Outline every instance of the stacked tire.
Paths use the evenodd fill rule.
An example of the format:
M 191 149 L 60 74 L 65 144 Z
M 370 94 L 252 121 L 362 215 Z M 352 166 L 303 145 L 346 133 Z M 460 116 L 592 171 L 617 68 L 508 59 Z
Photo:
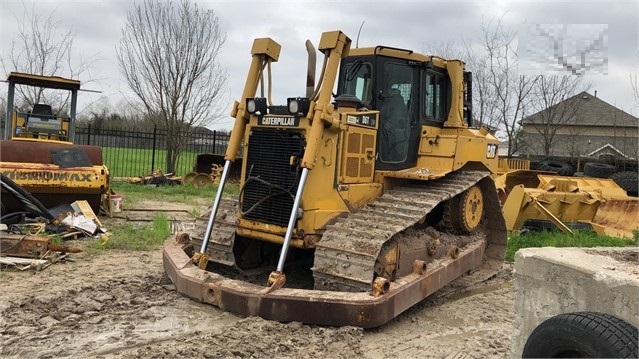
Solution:
M 555 172 L 562 176 L 571 176 L 574 172 L 574 170 L 570 164 L 559 161 L 550 160 L 546 160 L 540 162 L 535 166 L 537 170 Z
M 589 162 L 584 165 L 583 173 L 585 177 L 604 178 L 608 178 L 616 172 L 616 166 L 610 164 L 594 162 Z
M 628 195 L 637 196 L 639 191 L 639 176 L 638 172 L 634 171 L 623 171 L 612 174 L 609 178 L 613 180 L 617 185 L 626 191 Z

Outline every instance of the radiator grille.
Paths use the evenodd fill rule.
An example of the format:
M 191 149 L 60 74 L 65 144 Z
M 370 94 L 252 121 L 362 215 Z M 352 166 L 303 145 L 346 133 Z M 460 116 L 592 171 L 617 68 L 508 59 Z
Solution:
M 304 142 L 299 131 L 268 129 L 261 129 L 257 128 L 252 130 L 249 137 L 248 150 L 246 156 L 246 177 L 242 193 L 242 200 L 241 209 L 244 213 L 244 218 L 286 227 L 289 219 L 299 181 L 300 170 L 298 164 L 290 165 L 291 158 L 302 159 Z

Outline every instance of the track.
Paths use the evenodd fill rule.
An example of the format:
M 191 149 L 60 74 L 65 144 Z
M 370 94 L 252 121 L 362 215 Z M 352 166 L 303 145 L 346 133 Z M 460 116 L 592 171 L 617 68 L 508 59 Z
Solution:
M 238 199 L 236 196 L 221 199 L 207 248 L 207 252 L 209 255 L 209 260 L 232 267 L 235 266 L 235 258 L 233 252 L 233 245 L 235 237 L 236 221 L 236 214 Z M 193 237 L 194 250 L 200 251 L 201 246 L 210 214 L 209 212 L 196 219 L 196 225 L 197 235 Z
M 427 241 L 426 246 L 432 246 L 436 243 L 447 244 L 467 244 L 458 236 L 438 232 L 431 229 L 417 229 L 412 227 L 425 221 L 427 216 L 439 203 L 452 198 L 477 183 L 489 174 L 484 172 L 469 171 L 454 173 L 442 179 L 419 183 L 410 186 L 398 187 L 387 192 L 377 200 L 362 210 L 341 219 L 333 225 L 329 226 L 317 246 L 313 271 L 316 289 L 347 291 L 366 291 L 370 290 L 374 274 L 379 266 L 377 262 L 384 247 L 392 238 L 403 241 L 406 247 L 410 247 L 411 238 L 417 238 L 421 241 Z M 498 201 L 493 187 L 494 194 L 488 189 L 483 189 L 488 222 L 492 222 L 496 219 L 493 208 Z

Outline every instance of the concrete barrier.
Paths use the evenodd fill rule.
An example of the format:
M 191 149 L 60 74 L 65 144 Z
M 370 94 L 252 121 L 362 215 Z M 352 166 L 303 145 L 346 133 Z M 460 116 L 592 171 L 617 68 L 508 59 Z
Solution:
M 543 321 L 558 314 L 582 311 L 600 312 L 612 315 L 639 327 L 639 267 L 638 261 L 639 247 L 615 248 L 596 248 L 533 248 L 521 249 L 516 253 L 514 274 L 515 298 L 514 307 L 515 315 L 513 336 L 511 342 L 511 358 L 520 358 L 529 334 Z

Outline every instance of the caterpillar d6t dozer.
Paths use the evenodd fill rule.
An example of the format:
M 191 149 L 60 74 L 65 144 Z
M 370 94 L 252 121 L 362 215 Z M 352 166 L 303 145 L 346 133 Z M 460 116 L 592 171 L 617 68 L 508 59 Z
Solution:
M 241 100 L 235 103 L 231 114 L 236 118 L 212 212 L 193 236 L 182 232 L 166 242 L 163 252 L 165 269 L 180 293 L 240 315 L 334 326 L 352 325 L 366 328 L 380 326 L 463 274 L 478 270 L 477 277 L 501 267 L 506 245 L 505 223 L 491 173 L 498 171 L 497 140 L 487 130 L 471 128 L 471 74 L 464 71 L 464 63 L 390 47 L 351 48 L 349 38 L 340 31 L 323 33 L 318 49 L 325 56 L 318 85 L 313 79 L 315 50 L 308 40 L 309 66 L 306 96 L 289 98 L 286 106 L 270 105 L 271 84 L 270 65 L 278 60 L 281 46 L 268 37 L 253 41 L 252 61 Z M 221 198 L 231 164 L 244 144 L 239 197 Z
M 8 87 L 7 108 L 4 138 L 0 143 L 0 170 L 4 181 L 12 181 L 37 200 L 45 208 L 51 208 L 65 204 L 69 205 L 78 200 L 86 200 L 97 215 L 102 203 L 110 203 L 105 198 L 109 193 L 109 171 L 103 163 L 102 150 L 99 146 L 74 145 L 77 95 L 81 85 L 80 81 L 54 76 L 44 76 L 12 72 L 7 77 Z M 34 103 L 31 108 L 21 111 L 14 104 L 16 85 L 29 86 L 38 90 L 49 89 L 64 91 L 70 94 L 69 116 L 55 115 L 50 104 Z M 2 211 L 8 213 L 24 211 L 24 192 L 14 195 L 8 194 L 3 187 L 2 200 Z

